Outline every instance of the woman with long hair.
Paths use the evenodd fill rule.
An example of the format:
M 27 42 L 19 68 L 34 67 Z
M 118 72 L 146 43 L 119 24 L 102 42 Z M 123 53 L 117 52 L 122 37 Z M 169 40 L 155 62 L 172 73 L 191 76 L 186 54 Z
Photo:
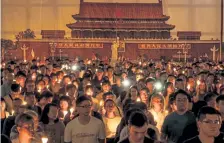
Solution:
M 40 123 L 43 127 L 45 136 L 49 137 L 48 138 L 48 142 L 53 143 L 63 143 L 64 141 L 63 139 L 65 126 L 64 123 L 59 120 L 58 115 L 58 111 L 59 109 L 57 105 L 52 103 L 48 103 L 44 108 L 40 122 L 42 123 Z
M 175 92 L 174 86 L 172 82 L 166 82 L 165 85 L 164 89 L 163 96 L 165 99 L 165 103 L 164 101 L 165 108 L 167 108 L 169 100 L 171 94 Z
M 157 94 L 153 96 L 151 100 L 150 108 L 149 112 L 151 112 L 153 116 L 156 123 L 156 127 L 157 127 L 160 132 L 163 124 L 163 122 L 165 118 L 168 113 L 165 109 L 165 100 L 163 96 L 159 94 Z

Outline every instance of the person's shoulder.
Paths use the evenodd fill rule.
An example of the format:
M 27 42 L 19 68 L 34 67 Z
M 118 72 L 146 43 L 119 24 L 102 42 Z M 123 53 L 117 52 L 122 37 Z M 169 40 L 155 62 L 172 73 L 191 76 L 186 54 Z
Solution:
M 67 127 L 72 127 L 73 125 L 78 123 L 77 120 L 78 122 L 78 117 L 75 118 L 69 122 L 68 123 L 66 126 Z
M 199 136 L 196 136 L 194 137 L 186 140 L 182 143 L 201 143 L 198 137 Z
M 89 116 L 91 117 L 91 122 L 97 123 L 100 124 L 103 122 L 101 120 L 93 116 Z

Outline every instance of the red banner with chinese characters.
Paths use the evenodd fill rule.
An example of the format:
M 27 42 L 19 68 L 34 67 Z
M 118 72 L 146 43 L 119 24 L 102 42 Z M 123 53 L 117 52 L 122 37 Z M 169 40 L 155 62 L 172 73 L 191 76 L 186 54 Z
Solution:
M 179 43 L 169 44 L 161 44 L 157 43 L 159 44 L 155 43 L 157 44 L 153 43 L 146 43 L 142 44 L 138 44 L 138 49 L 191 49 L 191 44 L 184 44 L 180 43 L 179 45 Z
M 65 42 L 67 43 L 57 43 L 56 48 L 83 48 L 85 49 L 92 48 L 90 49 L 95 48 L 103 48 L 103 43 L 71 43 Z

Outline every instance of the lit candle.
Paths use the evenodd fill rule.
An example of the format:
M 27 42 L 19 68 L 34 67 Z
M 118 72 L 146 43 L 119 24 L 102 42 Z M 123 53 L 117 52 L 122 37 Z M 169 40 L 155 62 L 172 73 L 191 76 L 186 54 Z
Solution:
M 185 74 L 185 71 L 182 71 L 183 74 Z
M 139 96 L 136 101 L 139 102 L 141 102 L 141 100 Z
M 59 83 L 62 81 L 59 79 L 58 82 Z
M 49 89 L 49 85 L 47 85 L 46 88 Z
M 33 81 L 36 77 L 35 75 L 32 75 L 32 76 Z
M 139 62 L 139 66 L 140 65 L 143 63 Z
M 190 84 L 188 84 L 187 87 L 188 90 L 190 90 Z
M 104 101 L 102 99 L 100 102 L 100 106 L 103 106 Z
M 48 138 L 46 137 L 42 137 L 42 143 L 47 143 L 48 142 Z
M 39 94 L 41 92 L 41 88 L 39 86 L 38 90 Z
M 27 105 L 27 102 L 25 101 L 23 101 L 22 105 Z
M 176 68 L 173 68 L 173 71 L 176 71 Z
M 70 108 L 71 115 L 74 111 L 74 108 L 72 108 L 74 107 Z
M 197 80 L 197 85 L 200 85 L 201 84 L 200 80 Z
M 71 80 L 70 82 L 67 83 L 70 84 L 71 84 Z
M 168 110 L 165 110 L 165 114 L 168 114 Z
M 66 96 L 69 96 L 68 92 L 66 92 Z
M 12 117 L 14 115 L 15 111 L 13 109 L 12 112 Z
M 68 112 L 69 111 L 63 111 L 64 117 L 65 119 L 65 117 Z

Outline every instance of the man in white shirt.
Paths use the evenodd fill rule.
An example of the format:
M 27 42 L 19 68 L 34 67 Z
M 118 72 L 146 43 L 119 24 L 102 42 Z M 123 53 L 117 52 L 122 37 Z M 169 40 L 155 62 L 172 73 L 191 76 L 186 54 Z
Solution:
M 105 132 L 105 128 L 104 123 L 100 120 L 92 116 L 90 116 L 92 104 L 92 100 L 89 98 L 85 96 L 80 96 L 76 101 L 77 111 L 79 115 L 79 116 L 68 123 L 65 129 L 64 138 L 64 142 L 67 143 L 105 143 L 105 139 L 106 137 Z

